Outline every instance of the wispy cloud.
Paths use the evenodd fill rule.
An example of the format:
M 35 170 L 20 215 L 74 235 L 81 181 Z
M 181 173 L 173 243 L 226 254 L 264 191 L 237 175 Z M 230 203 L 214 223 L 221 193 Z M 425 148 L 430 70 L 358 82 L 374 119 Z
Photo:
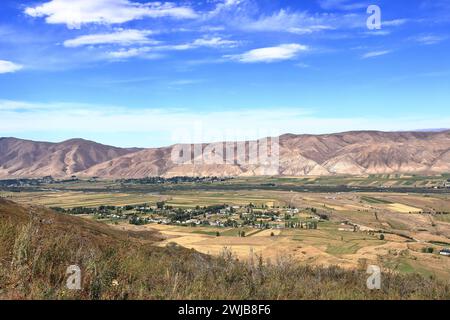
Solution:
M 144 18 L 158 18 L 162 17 L 185 18 L 196 18 L 198 15 L 192 8 L 184 6 L 179 6 L 173 3 L 153 2 L 144 3 L 132 2 L 128 0 L 51 0 L 40 5 L 26 8 L 25 13 L 32 17 L 45 17 L 45 21 L 50 24 L 65 24 L 70 29 L 79 28 L 85 24 L 118 24 Z
M 371 36 L 387 36 L 391 34 L 391 31 L 389 30 L 370 30 L 372 31 L 367 31 L 363 33 L 364 35 Z
M 286 32 L 298 34 L 308 34 L 325 30 L 335 29 L 334 27 L 327 24 L 333 19 L 324 19 L 324 17 L 320 15 L 312 15 L 306 12 L 291 12 L 283 9 L 269 16 L 262 16 L 256 19 L 251 19 L 249 18 L 238 21 L 239 27 L 240 28 L 246 31 L 269 31 Z
M 79 37 L 65 41 L 64 44 L 65 47 L 77 47 L 89 45 L 118 44 L 124 46 L 136 44 L 151 44 L 149 43 L 157 44 L 158 42 L 154 40 L 147 38 L 152 32 L 148 30 L 139 30 L 130 29 L 126 30 L 118 30 L 114 32 L 110 33 L 95 34 L 79 36 Z
M 225 0 L 221 1 L 216 1 L 216 4 L 217 3 L 215 7 L 212 11 L 208 12 L 204 15 L 203 19 L 209 19 L 214 18 L 224 13 L 227 13 L 227 11 L 235 11 L 235 9 L 241 5 L 246 0 Z
M 239 42 L 237 41 L 224 39 L 220 37 L 215 37 L 209 38 L 205 37 L 205 38 L 196 39 L 192 44 L 193 47 L 203 47 L 201 46 L 208 47 L 212 47 L 216 48 L 221 47 L 235 47 L 239 45 Z
M 198 79 L 180 79 L 178 80 L 174 80 L 169 82 L 169 86 L 173 86 L 175 87 L 182 86 L 186 86 L 198 84 L 206 82 L 204 81 L 206 80 Z
M 307 69 L 311 67 L 311 66 L 305 63 L 296 63 L 295 66 L 302 69 Z
M 22 69 L 23 67 L 22 65 L 14 63 L 14 62 L 4 60 L 0 60 L 0 74 L 7 73 L 11 73 L 16 72 Z
M 385 51 L 372 51 L 365 54 L 361 57 L 364 59 L 372 58 L 381 56 L 386 55 L 392 52 L 393 51 L 387 50 L 383 50 Z
M 150 59 L 157 59 L 162 58 L 165 56 L 163 54 L 154 52 L 150 52 L 154 49 L 151 47 L 142 47 L 138 48 L 132 48 L 128 49 L 122 48 L 118 50 L 114 51 L 110 51 L 106 53 L 105 58 L 110 59 L 117 59 L 122 60 L 131 58 L 136 57 L 138 57 Z
M 405 19 L 395 19 L 393 20 L 388 20 L 382 21 L 382 26 L 400 26 L 405 24 L 409 22 L 411 20 Z
M 259 63 L 263 62 L 267 63 L 288 60 L 295 58 L 300 52 L 309 50 L 308 46 L 297 44 L 283 44 L 278 46 L 254 49 L 244 53 L 240 54 L 231 55 L 227 55 L 224 57 L 234 61 L 244 63 Z
M 208 16 L 209 20 L 219 22 L 229 28 L 250 32 L 278 32 L 300 34 L 302 35 L 335 30 L 349 30 L 361 28 L 366 29 L 367 15 L 366 10 L 372 2 L 368 1 L 326 0 L 319 1 L 319 5 L 328 12 L 318 12 L 294 10 L 287 8 L 280 9 L 273 12 L 261 12 L 260 7 L 255 3 L 258 1 L 244 0 L 230 0 L 219 10 L 220 14 L 212 15 Z M 390 20 L 382 20 L 383 27 L 398 27 L 410 21 L 411 20 L 401 18 Z
M 129 58 L 134 57 L 146 56 L 150 53 L 156 53 L 166 51 L 179 51 L 190 50 L 202 47 L 217 48 L 233 48 L 239 45 L 240 42 L 232 40 L 224 39 L 220 37 L 203 37 L 205 38 L 200 38 L 188 43 L 174 44 L 151 46 L 147 46 L 136 48 L 125 49 L 123 48 L 119 50 L 108 52 L 107 54 L 110 58 L 121 59 Z
M 305 35 L 329 30 L 346 29 L 365 27 L 367 18 L 365 10 L 359 10 L 367 8 L 368 5 L 359 3 L 355 4 L 349 4 L 344 1 L 329 0 L 323 1 L 323 5 L 328 8 L 337 7 L 350 9 L 358 9 L 359 12 L 316 12 L 295 10 L 287 8 L 283 8 L 272 12 L 264 12 L 258 4 L 258 1 L 246 0 L 226 0 L 219 1 L 215 9 L 202 17 L 206 23 L 218 23 L 222 26 L 226 26 L 229 30 L 234 29 L 249 32 L 275 32 L 299 34 Z
M 432 45 L 437 44 L 447 39 L 445 38 L 447 37 L 430 34 L 426 34 L 424 35 L 420 35 L 410 38 L 412 40 L 418 43 L 425 45 Z

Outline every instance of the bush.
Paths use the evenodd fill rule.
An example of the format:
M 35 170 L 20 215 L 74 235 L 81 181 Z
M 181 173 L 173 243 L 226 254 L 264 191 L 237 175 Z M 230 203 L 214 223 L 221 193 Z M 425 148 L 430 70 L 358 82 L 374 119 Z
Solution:
M 430 247 L 424 247 L 426 248 L 422 248 L 422 252 L 425 253 L 431 254 L 434 253 L 434 248 Z

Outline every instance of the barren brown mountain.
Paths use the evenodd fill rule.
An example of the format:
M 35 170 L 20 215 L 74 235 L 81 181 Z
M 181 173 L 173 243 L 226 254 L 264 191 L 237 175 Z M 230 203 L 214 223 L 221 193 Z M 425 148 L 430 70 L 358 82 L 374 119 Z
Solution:
M 450 130 L 438 132 L 387 132 L 367 131 L 320 135 L 299 135 L 287 134 L 279 137 L 279 169 L 275 172 L 261 165 L 232 163 L 228 164 L 209 164 L 186 161 L 182 164 L 177 164 L 172 161 L 172 153 L 176 153 L 180 145 L 162 148 L 148 149 L 123 149 L 106 146 L 83 140 L 72 140 L 57 144 L 21 140 L 9 138 L 0 139 L 0 177 L 37 177 L 50 175 L 57 177 L 76 175 L 81 177 L 124 178 L 139 178 L 151 176 L 241 176 L 274 175 L 296 176 L 311 175 L 408 173 L 421 174 L 429 174 L 450 172 Z M 217 149 L 221 149 L 223 144 L 219 143 Z M 245 149 L 248 154 L 248 143 Z
M 140 149 L 125 149 L 108 146 L 81 139 L 73 139 L 59 143 L 37 142 L 12 138 L 0 138 L 0 177 L 6 178 L 37 177 L 51 176 L 56 177 L 67 177 L 87 169 L 95 165 L 121 156 L 131 152 L 135 152 Z

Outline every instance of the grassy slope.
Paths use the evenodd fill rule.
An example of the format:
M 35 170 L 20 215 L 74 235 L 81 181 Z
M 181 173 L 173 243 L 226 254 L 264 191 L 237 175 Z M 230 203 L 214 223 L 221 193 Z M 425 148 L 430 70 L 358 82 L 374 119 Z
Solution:
M 406 299 L 410 298 L 437 299 L 450 299 L 450 285 L 417 276 L 401 276 L 393 274 L 383 274 L 383 287 L 381 291 L 371 292 L 367 290 L 365 284 L 367 277 L 364 271 L 345 271 L 338 268 L 312 268 L 297 265 L 287 257 L 269 265 L 264 264 L 256 258 L 253 263 L 241 263 L 225 252 L 221 258 L 214 258 L 174 246 L 163 248 L 152 246 L 159 238 L 158 233 L 138 233 L 117 231 L 94 221 L 87 221 L 74 217 L 56 214 L 44 208 L 28 208 L 0 199 L 0 299 L 62 299 L 66 298 L 85 299 Z M 65 288 L 65 269 L 72 264 L 78 264 L 83 272 L 82 291 L 70 291 Z M 112 285 L 114 279 L 118 282 L 117 286 Z

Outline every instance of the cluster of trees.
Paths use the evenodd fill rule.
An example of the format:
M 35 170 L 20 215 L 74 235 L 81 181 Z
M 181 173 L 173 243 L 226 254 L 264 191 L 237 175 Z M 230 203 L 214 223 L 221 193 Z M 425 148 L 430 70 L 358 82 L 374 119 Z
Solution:
M 150 222 L 148 218 L 143 218 L 136 215 L 132 215 L 129 220 L 129 223 L 135 225 L 145 225 L 149 223 Z
M 285 222 L 285 226 L 286 228 L 303 229 L 318 229 L 318 222 L 316 221 L 302 222 L 287 221 Z
M 47 177 L 32 179 L 25 179 L 27 178 L 21 179 L 12 179 L 0 180 L 0 186 L 3 187 L 13 187 L 34 186 L 39 186 L 43 184 L 47 184 L 55 182 L 54 181 L 54 179 L 50 176 L 45 176 Z
M 75 215 L 84 214 L 95 214 L 99 213 L 99 208 L 92 208 L 82 207 L 78 207 L 67 209 L 59 207 L 53 207 L 49 208 L 57 212 L 62 213 Z
M 200 215 L 195 212 L 188 212 L 180 208 L 179 208 L 170 214 L 170 218 L 171 222 L 182 221 L 180 222 L 186 221 L 191 219 L 195 216 L 196 216 Z
M 419 213 L 422 214 L 429 214 L 444 215 L 450 214 L 450 212 L 444 211 L 423 211 Z
M 140 212 L 149 213 L 153 211 L 147 204 L 142 204 L 140 205 L 129 205 L 122 207 L 115 206 L 111 205 L 102 205 L 98 207 L 94 208 L 90 207 L 76 207 L 67 209 L 60 207 L 51 207 L 51 209 L 57 212 L 62 213 L 75 215 L 84 214 L 99 214 L 103 215 L 112 214 L 116 214 L 120 215 L 124 212 L 135 210 Z
M 231 207 L 230 207 L 226 204 L 220 204 L 222 205 L 217 205 L 205 206 L 201 207 L 197 205 L 195 209 L 195 211 L 203 213 L 209 213 L 216 214 L 220 212 L 220 210 L 222 210 L 228 208 L 230 212 L 235 212 L 235 210 Z M 157 208 L 161 210 L 172 210 L 174 206 L 167 205 L 165 201 L 161 201 L 156 203 Z
M 215 182 L 219 182 L 226 181 L 232 178 L 227 178 L 214 176 L 210 177 L 196 177 L 178 176 L 176 177 L 167 178 L 161 177 L 150 177 L 138 179 L 124 179 L 116 181 L 123 184 L 169 184 L 190 183 L 194 183 Z
M 225 227 L 230 227 L 237 228 L 238 226 L 238 222 L 234 220 L 228 219 L 227 220 L 224 224 Z

